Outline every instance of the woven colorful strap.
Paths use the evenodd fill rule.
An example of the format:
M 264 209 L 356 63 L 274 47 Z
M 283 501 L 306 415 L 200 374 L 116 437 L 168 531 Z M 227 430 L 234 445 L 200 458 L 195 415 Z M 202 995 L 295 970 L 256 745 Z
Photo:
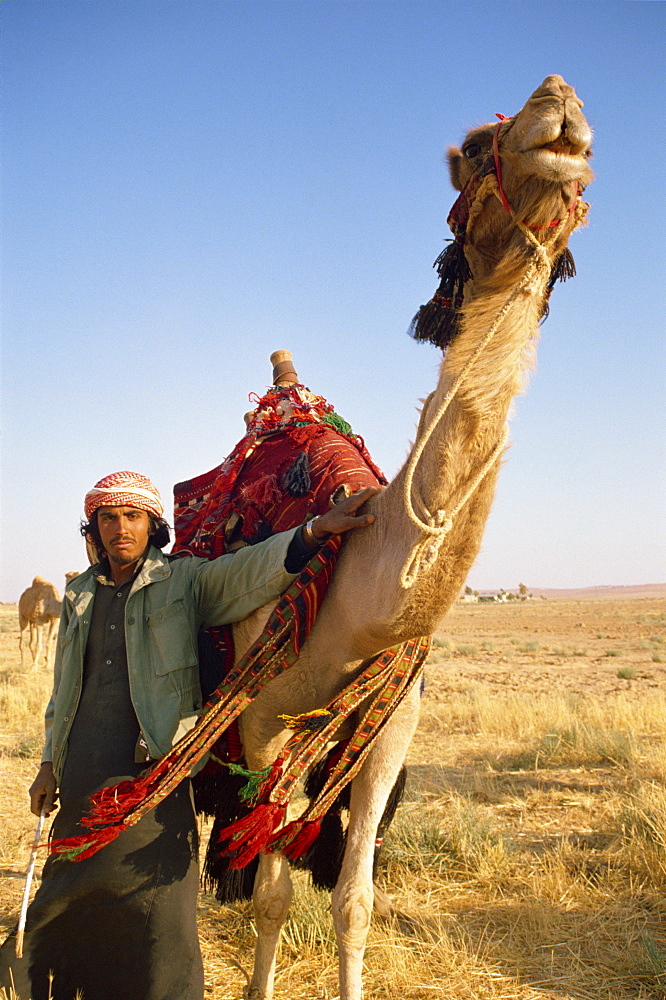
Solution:
M 266 774 L 248 775 L 255 807 L 252 812 L 220 831 L 220 852 L 230 857 L 230 868 L 239 869 L 251 862 L 261 851 L 282 851 L 293 860 L 300 856 L 318 836 L 322 819 L 342 790 L 356 776 L 379 735 L 421 675 L 430 647 L 430 638 L 413 640 L 386 651 L 371 661 L 362 674 L 329 703 L 324 712 L 309 713 L 290 721 L 297 729 Z M 306 769 L 322 754 L 342 722 L 369 699 L 370 704 L 331 771 L 320 793 L 296 820 L 281 829 L 294 788 Z
M 106 787 L 91 797 L 91 811 L 80 821 L 91 833 L 51 841 L 49 851 L 77 862 L 91 856 L 162 801 L 192 770 L 231 723 L 258 694 L 265 684 L 282 673 L 297 661 L 302 646 L 313 624 L 331 578 L 341 544 L 340 536 L 334 536 L 317 553 L 277 604 L 260 638 L 232 669 L 205 707 L 197 725 L 177 743 L 167 755 L 136 779 Z

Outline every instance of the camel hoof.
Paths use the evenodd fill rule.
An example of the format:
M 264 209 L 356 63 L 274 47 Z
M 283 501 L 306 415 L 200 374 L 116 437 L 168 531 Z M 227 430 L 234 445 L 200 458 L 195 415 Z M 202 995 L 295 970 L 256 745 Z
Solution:
M 243 990 L 243 1000 L 266 1000 L 266 995 L 259 987 L 245 986 Z

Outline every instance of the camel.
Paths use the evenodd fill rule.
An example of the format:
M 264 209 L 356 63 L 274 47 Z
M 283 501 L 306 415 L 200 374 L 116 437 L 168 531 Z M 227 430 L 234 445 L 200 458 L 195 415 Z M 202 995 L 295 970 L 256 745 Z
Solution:
M 277 946 L 292 892 L 285 851 L 297 862 L 323 828 L 323 812 L 279 829 L 287 803 L 263 797 L 266 790 L 289 793 L 300 770 L 284 773 L 282 752 L 295 722 L 295 738 L 319 753 L 350 709 L 360 721 L 354 737 L 372 734 L 351 748 L 357 756 L 318 803 L 322 810 L 352 777 L 345 851 L 332 894 L 332 912 L 339 949 L 339 1000 L 361 1000 L 363 956 L 373 907 L 373 864 L 378 831 L 417 724 L 419 707 L 418 669 L 429 637 L 458 596 L 480 546 L 507 440 L 506 418 L 534 358 L 538 327 L 556 280 L 575 273 L 567 241 L 589 210 L 580 195 L 592 176 L 589 164 L 591 133 L 574 90 L 555 74 L 546 78 L 514 117 L 471 130 L 460 149 L 449 149 L 450 180 L 460 193 L 448 217 L 455 241 L 438 257 L 439 289 L 413 320 L 413 335 L 445 349 L 437 385 L 422 407 L 415 443 L 396 478 L 367 502 L 375 523 L 327 545 L 310 563 L 329 566 L 337 548 L 341 552 L 317 616 L 308 615 L 300 578 L 269 623 L 269 633 L 255 646 L 271 608 L 234 627 L 235 660 L 248 665 L 219 686 L 195 728 L 142 777 L 99 792 L 90 829 L 73 843 L 61 842 L 59 852 L 77 851 L 79 860 L 104 846 L 175 786 L 240 712 L 240 730 L 253 811 L 220 830 L 217 842 L 237 870 L 261 852 L 252 892 L 257 935 L 252 976 L 244 1000 L 272 1000 Z M 239 521 L 230 504 L 231 480 L 241 470 L 264 468 L 260 478 L 243 485 L 242 496 L 262 504 L 284 489 L 295 500 L 307 496 L 311 481 L 305 452 L 276 469 L 270 429 L 282 432 L 285 419 L 293 419 L 292 444 L 304 441 L 310 431 L 302 422 L 302 385 L 295 384 L 287 406 L 282 396 L 261 400 L 247 436 L 214 472 L 179 485 L 182 552 L 191 544 L 188 525 L 216 549 L 233 546 Z M 384 691 L 373 702 L 367 678 L 396 656 L 408 663 L 402 701 L 390 701 L 402 681 L 391 671 Z M 255 511 L 241 523 L 245 542 L 257 541 L 277 528 Z M 285 612 L 295 617 L 298 600 L 309 623 L 286 649 Z M 258 686 L 254 668 L 262 655 L 270 668 Z M 296 382 L 294 371 L 282 373 L 279 384 Z M 332 423 L 331 407 L 325 406 L 321 423 Z M 205 493 L 212 474 L 220 481 Z M 327 720 L 307 744 L 324 715 Z M 304 752 L 302 764 L 316 762 Z
M 305 713 L 323 707 L 358 676 L 364 664 L 389 647 L 433 632 L 456 599 L 479 549 L 506 443 L 506 423 L 512 401 L 521 390 L 534 358 L 538 330 L 555 278 L 572 274 L 567 245 L 570 234 L 583 222 L 588 208 L 579 195 L 593 176 L 588 163 L 592 135 L 574 90 L 558 75 L 548 76 L 514 117 L 472 129 L 460 148 L 451 147 L 448 154 L 452 184 L 461 194 L 449 218 L 456 240 L 437 262 L 442 280 L 437 294 L 415 317 L 414 336 L 446 348 L 437 385 L 423 405 L 415 443 L 400 473 L 366 508 L 376 514 L 376 523 L 347 537 L 321 609 L 294 668 L 269 683 L 241 716 L 241 734 L 248 767 L 256 771 L 271 764 L 288 736 L 278 716 Z M 352 784 L 347 844 L 340 875 L 332 895 L 332 911 L 338 945 L 340 1000 L 361 999 L 363 958 L 373 905 L 373 859 L 377 826 L 417 725 L 420 695 L 416 684 L 378 739 Z M 280 853 L 261 854 L 253 895 L 257 937 L 252 977 L 244 992 L 245 1000 L 272 1000 L 277 946 L 292 894 L 288 864 Z M 234 628 L 237 657 L 259 633 L 266 614 Z
M 18 604 L 19 624 L 20 628 L 19 645 L 22 666 L 24 662 L 24 630 L 29 627 L 29 647 L 34 667 L 38 667 L 43 645 L 46 651 L 46 668 L 50 668 L 53 651 L 53 642 L 56 632 L 56 625 L 60 618 L 62 603 L 56 587 L 37 575 L 33 580 L 32 585 L 21 594 Z M 66 587 L 73 578 L 77 576 L 79 572 L 68 572 L 65 577 Z

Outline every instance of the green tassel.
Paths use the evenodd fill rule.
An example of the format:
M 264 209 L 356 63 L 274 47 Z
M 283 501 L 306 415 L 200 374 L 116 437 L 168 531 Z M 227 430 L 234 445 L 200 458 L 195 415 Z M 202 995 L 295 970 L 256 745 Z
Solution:
M 269 777 L 272 769 L 272 765 L 258 771 L 250 771 L 235 763 L 231 762 L 225 764 L 233 775 L 239 775 L 248 779 L 246 784 L 239 790 L 238 795 L 239 799 L 245 802 L 250 801 L 257 796 L 259 787 L 262 781 Z
M 334 412 L 325 415 L 322 420 L 322 422 L 332 427 L 340 433 L 344 435 L 353 437 L 354 435 L 351 425 L 339 415 Z

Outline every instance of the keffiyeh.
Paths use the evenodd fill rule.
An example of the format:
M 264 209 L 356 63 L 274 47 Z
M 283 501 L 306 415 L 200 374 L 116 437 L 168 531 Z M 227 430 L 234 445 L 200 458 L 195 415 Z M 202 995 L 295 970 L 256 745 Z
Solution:
M 92 489 L 85 495 L 84 506 L 85 515 L 88 521 L 96 510 L 103 506 L 130 506 L 151 513 L 157 517 L 162 517 L 164 510 L 159 492 L 149 479 L 139 474 L 129 471 L 120 471 L 107 476 L 98 481 Z

